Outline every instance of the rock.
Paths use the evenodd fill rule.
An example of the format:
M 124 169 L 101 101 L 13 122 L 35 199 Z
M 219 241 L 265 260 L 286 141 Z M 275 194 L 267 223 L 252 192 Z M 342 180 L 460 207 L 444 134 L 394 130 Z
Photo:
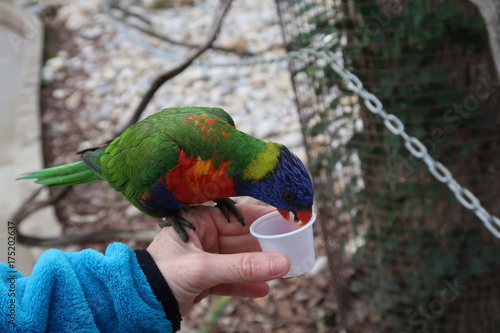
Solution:
M 46 67 L 50 67 L 51 68 L 55 71 L 57 71 L 63 68 L 64 67 L 67 60 L 64 56 L 62 56 L 59 54 L 58 56 L 48 59 L 46 63 Z
M 76 151 L 80 151 L 83 150 L 88 149 L 95 146 L 95 144 L 90 141 L 86 140 L 81 142 L 80 142 L 76 150 Z
M 131 205 L 125 210 L 125 215 L 130 218 L 133 217 L 140 216 L 144 213 L 142 213 L 135 207 Z
M 66 21 L 66 27 L 71 30 L 76 31 L 81 29 L 85 26 L 90 25 L 91 21 L 88 10 L 80 5 L 79 3 L 72 3 L 61 7 L 57 13 L 58 18 L 62 21 Z
M 89 16 L 85 13 L 81 11 L 76 11 L 70 15 L 66 21 L 66 27 L 71 30 L 75 31 L 80 30 L 84 27 L 91 24 L 92 22 Z
M 269 94 L 268 93 L 266 90 L 260 89 L 253 89 L 251 92 L 251 98 L 258 101 L 263 101 L 267 99 Z
M 56 81 L 61 81 L 65 79 L 66 77 L 66 73 L 62 71 L 60 72 L 56 72 L 54 77 Z
M 82 92 L 77 90 L 67 98 L 66 99 L 64 102 L 65 107 L 69 110 L 74 110 L 81 106 L 83 96 Z
M 239 95 L 240 96 L 249 96 L 254 89 L 256 88 L 251 85 L 247 85 L 245 84 L 243 85 L 238 85 L 235 90 L 235 94 Z
M 109 108 L 105 107 L 104 107 L 97 113 L 93 113 L 91 117 L 93 120 L 97 121 L 105 119 L 107 119 L 113 114 L 113 110 Z
M 68 91 L 64 89 L 55 89 L 52 94 L 53 97 L 57 99 L 63 99 L 68 96 Z
M 104 68 L 102 72 L 101 73 L 103 79 L 108 81 L 113 79 L 116 77 L 117 73 L 115 68 L 111 66 L 107 66 L 109 67 Z
M 301 289 L 295 293 L 295 298 L 294 296 L 295 301 L 302 302 L 300 301 L 305 301 L 309 300 L 310 296 L 310 292 L 309 290 Z
M 60 80 L 64 78 L 64 74 L 59 71 L 66 67 L 67 60 L 67 53 L 61 52 L 55 57 L 51 58 L 46 61 L 45 65 L 42 70 L 42 76 L 43 80 L 50 82 L 56 80 Z
M 135 71 L 128 67 L 125 68 L 123 68 L 119 74 L 119 78 L 121 81 L 126 80 L 132 79 L 135 75 Z
M 284 134 L 280 136 L 280 141 L 285 145 L 290 148 L 293 147 L 298 147 L 302 145 L 303 143 L 303 138 L 302 134 L 299 130 L 296 130 L 292 131 L 288 131 Z
M 50 82 L 55 80 L 55 71 L 53 68 L 49 67 L 43 67 L 42 72 L 42 79 L 47 82 Z
M 103 30 L 101 26 L 96 25 L 94 26 L 93 26 L 82 29 L 81 34 L 84 38 L 90 39 L 94 39 L 102 35 L 103 34 Z
M 57 57 L 59 57 L 65 60 L 66 61 L 68 59 L 69 53 L 67 50 L 59 50 L 57 54 Z
M 67 21 L 70 16 L 76 11 L 80 10 L 77 4 L 73 3 L 71 4 L 67 4 L 59 8 L 57 12 L 57 17 L 62 21 Z
M 254 127 L 255 125 L 254 131 L 254 135 L 259 138 L 262 139 L 267 138 L 272 135 L 273 132 L 275 128 L 271 123 L 267 122 L 258 122 L 258 123 L 254 121 Z
M 96 12 L 100 10 L 101 8 L 101 1 L 99 0 L 79 0 L 78 5 L 81 8 L 89 12 Z
M 115 127 L 113 125 L 110 121 L 106 120 L 101 120 L 96 123 L 96 127 L 101 129 L 105 131 L 106 130 L 108 130 Z
M 104 96 L 113 92 L 114 88 L 111 84 L 107 83 L 103 83 L 94 89 L 93 92 L 94 96 Z
M 63 133 L 67 131 L 69 128 L 69 124 L 65 122 L 58 122 L 53 125 L 53 131 L 55 132 L 59 132 Z
M 248 46 L 248 42 L 245 37 L 244 35 L 240 35 L 236 36 L 231 36 L 220 41 L 218 42 L 219 46 L 235 50 L 242 52 L 247 50 Z

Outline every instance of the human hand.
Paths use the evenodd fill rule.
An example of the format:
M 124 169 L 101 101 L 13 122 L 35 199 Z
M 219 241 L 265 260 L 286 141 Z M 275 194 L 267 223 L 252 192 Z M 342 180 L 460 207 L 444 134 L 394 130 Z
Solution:
M 147 249 L 164 277 L 177 300 L 182 317 L 197 303 L 210 294 L 247 297 L 262 297 L 268 294 L 270 287 L 264 282 L 284 276 L 290 270 L 290 264 L 287 257 L 279 253 L 261 252 L 258 242 L 249 232 L 250 224 L 264 214 L 271 212 L 274 208 L 268 207 L 242 204 L 237 206 L 244 218 L 246 227 L 236 221 L 235 217 L 231 216 L 231 224 L 227 221 L 218 208 L 202 206 L 189 208 L 183 211 L 182 216 L 196 227 L 196 231 L 186 228 L 189 235 L 189 242 L 183 242 L 173 228 L 166 227 L 161 230 Z

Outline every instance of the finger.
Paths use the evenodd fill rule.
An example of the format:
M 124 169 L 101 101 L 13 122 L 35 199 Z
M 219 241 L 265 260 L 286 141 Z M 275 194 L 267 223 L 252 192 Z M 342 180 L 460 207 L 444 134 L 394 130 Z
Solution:
M 182 214 L 184 218 L 192 223 L 196 228 L 196 233 L 203 237 L 206 232 L 210 233 L 217 230 L 217 234 L 235 235 L 247 233 L 249 232 L 249 225 L 242 226 L 236 219 L 234 215 L 230 215 L 230 222 L 226 219 L 219 208 L 207 206 L 198 206 L 187 208 L 182 210 Z
M 219 236 L 218 245 L 219 245 L 218 249 L 219 253 L 223 254 L 227 254 L 249 252 L 257 252 L 262 251 L 258 241 L 255 237 L 248 233 L 243 235 L 229 236 L 223 235 Z
M 276 209 L 270 206 L 264 206 L 249 204 L 238 204 L 237 207 L 238 209 L 245 219 L 245 223 L 251 224 L 252 223 L 257 219 L 262 216 L 266 214 L 276 210 Z
M 199 257 L 202 271 L 211 273 L 209 274 L 204 274 L 197 279 L 197 283 L 201 283 L 205 287 L 201 289 L 210 288 L 219 284 L 246 283 L 263 282 L 282 277 L 290 270 L 290 264 L 288 258 L 282 254 L 269 252 L 253 252 L 249 253 L 229 254 L 216 254 L 204 253 L 203 258 Z
M 217 229 L 218 234 L 225 235 L 235 235 L 248 234 L 250 226 L 255 220 L 264 215 L 275 210 L 273 207 L 248 204 L 237 205 L 238 209 L 244 218 L 245 226 L 243 226 L 237 221 L 235 216 L 231 213 L 229 223 L 219 208 L 214 207 L 204 206 L 197 206 L 182 210 L 182 214 L 184 218 L 192 223 L 196 227 L 196 231 L 202 238 L 206 232 L 213 232 L 213 224 Z
M 236 206 L 239 211 L 244 219 L 245 226 L 242 226 L 237 220 L 235 216 L 231 212 L 230 218 L 230 222 L 227 221 L 220 210 L 217 209 L 217 214 L 214 219 L 216 223 L 217 228 L 220 234 L 229 235 L 233 235 L 244 234 L 249 232 L 250 225 L 256 220 L 262 216 L 275 210 L 275 208 L 268 206 L 264 206 L 249 204 L 242 204 Z
M 270 289 L 267 283 L 263 282 L 259 282 L 257 283 L 252 283 L 230 284 L 223 284 L 215 286 L 211 289 L 210 293 L 214 295 L 227 296 L 231 296 L 249 298 L 257 298 L 266 296 L 269 292 Z

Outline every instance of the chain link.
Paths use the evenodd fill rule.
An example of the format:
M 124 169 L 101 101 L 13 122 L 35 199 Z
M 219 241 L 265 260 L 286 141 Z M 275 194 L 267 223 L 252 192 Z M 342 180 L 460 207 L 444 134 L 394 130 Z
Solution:
M 423 144 L 422 142 L 413 137 L 410 137 L 409 139 L 405 141 L 405 145 L 406 147 L 410 152 L 411 153 L 418 158 L 420 158 L 424 157 L 427 153 L 427 149 Z
M 399 135 L 404 132 L 404 125 L 401 121 L 400 119 L 393 115 L 392 114 L 388 115 L 384 112 L 383 114 L 379 111 L 383 109 L 380 109 L 373 113 L 375 113 L 380 115 L 384 118 L 384 123 L 387 128 L 395 135 Z M 370 109 L 371 108 L 367 105 L 368 109 Z
M 376 96 L 365 89 L 361 80 L 341 63 L 340 57 L 329 51 L 331 44 L 337 40 L 335 34 L 324 36 L 322 43 L 315 47 L 305 48 L 298 51 L 290 52 L 286 55 L 270 58 L 250 59 L 233 62 L 219 63 L 195 60 L 194 64 L 205 67 L 236 67 L 266 65 L 273 63 L 294 60 L 310 61 L 312 57 L 318 60 L 325 60 L 330 67 L 346 82 L 346 87 L 354 93 L 361 97 L 369 111 L 381 117 L 389 131 L 403 139 L 405 146 L 412 155 L 423 160 L 428 167 L 429 171 L 438 181 L 446 184 L 454 194 L 458 201 L 466 208 L 473 211 L 495 237 L 500 238 L 500 219 L 488 213 L 482 206 L 478 198 L 466 188 L 458 184 L 449 170 L 441 163 L 433 159 L 429 154 L 424 144 L 415 137 L 410 136 L 405 130 L 405 126 L 399 118 L 392 114 L 388 114 L 384 109 L 382 103 Z M 185 57 L 175 55 L 154 47 L 143 39 L 135 36 L 129 32 L 126 26 L 109 15 L 115 26 L 124 37 L 137 45 L 141 46 L 149 52 L 174 61 L 183 61 Z M 104 7 L 109 8 L 108 0 L 102 0 Z
M 366 92 L 365 94 L 361 95 L 364 100 L 364 103 L 367 108 L 375 110 L 373 113 L 378 114 L 378 110 L 382 110 L 383 107 L 382 104 L 378 98 L 376 98 L 376 96 L 370 93 Z

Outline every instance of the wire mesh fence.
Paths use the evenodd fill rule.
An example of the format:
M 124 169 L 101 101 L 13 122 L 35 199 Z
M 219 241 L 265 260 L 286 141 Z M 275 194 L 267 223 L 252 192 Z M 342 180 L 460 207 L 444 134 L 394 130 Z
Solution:
M 408 153 L 401 140 L 384 127 L 382 118 L 368 111 L 357 95 L 352 94 L 326 60 L 312 57 L 292 58 L 290 67 L 315 186 L 322 231 L 329 255 L 331 272 L 339 305 L 340 324 L 350 332 L 495 332 L 500 329 L 500 318 L 494 314 L 500 309 L 500 244 L 473 213 L 464 208 L 444 185 L 433 178 L 422 161 Z M 365 0 L 311 1 L 276 0 L 288 52 L 319 45 L 327 35 L 334 38 L 328 49 L 340 57 L 344 65 L 360 78 L 366 88 L 381 100 L 386 110 L 403 120 L 407 132 L 421 140 L 431 155 L 447 166 L 459 183 L 468 187 L 494 216 L 500 214 L 500 206 L 495 204 L 499 195 L 500 137 L 500 83 L 491 58 L 485 24 L 476 8 L 466 1 L 394 0 L 369 1 Z

